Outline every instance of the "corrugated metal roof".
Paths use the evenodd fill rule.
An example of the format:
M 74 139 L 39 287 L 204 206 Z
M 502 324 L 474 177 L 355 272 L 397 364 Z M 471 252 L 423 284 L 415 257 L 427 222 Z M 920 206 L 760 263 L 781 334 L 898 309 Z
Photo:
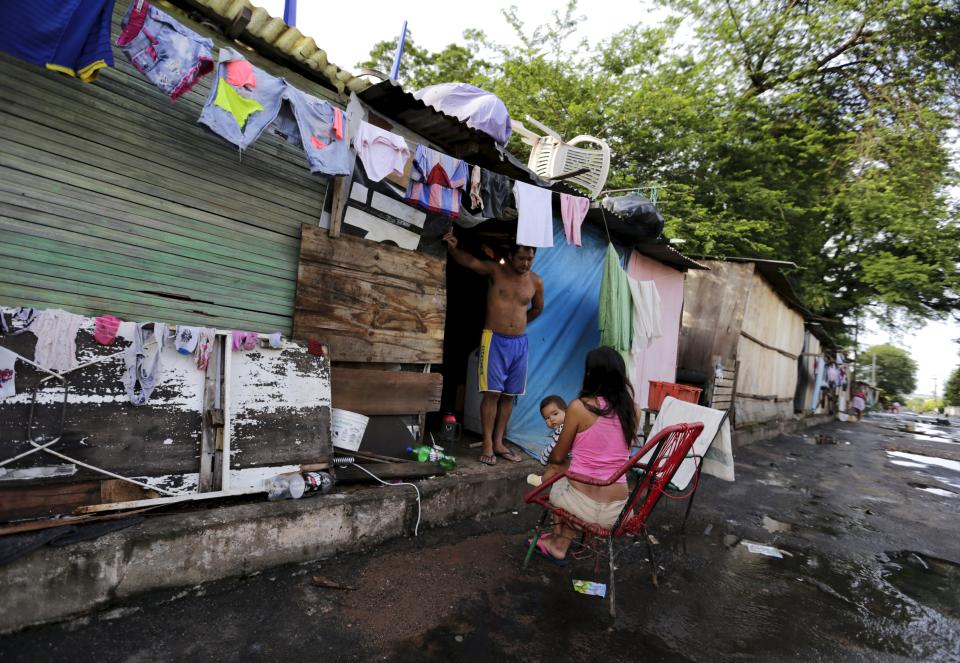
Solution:
M 558 192 L 579 195 L 584 195 L 563 182 L 552 182 L 541 178 L 516 157 L 500 145 L 490 135 L 469 126 L 458 118 L 447 114 L 417 98 L 399 84 L 389 79 L 368 87 L 357 96 L 373 110 L 424 138 L 446 153 L 515 180 L 532 184 Z
M 696 269 L 699 270 L 710 270 L 708 267 L 682 254 L 671 246 L 664 240 L 651 240 L 639 242 L 633 245 L 633 249 L 644 255 L 650 257 L 662 263 L 680 270 Z

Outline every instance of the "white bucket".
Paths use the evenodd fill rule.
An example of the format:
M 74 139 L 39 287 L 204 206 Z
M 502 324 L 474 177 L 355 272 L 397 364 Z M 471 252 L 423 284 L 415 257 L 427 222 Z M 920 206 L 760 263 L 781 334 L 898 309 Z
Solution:
M 342 409 L 332 408 L 331 423 L 333 446 L 351 451 L 357 451 L 360 446 L 369 418 L 360 414 Z

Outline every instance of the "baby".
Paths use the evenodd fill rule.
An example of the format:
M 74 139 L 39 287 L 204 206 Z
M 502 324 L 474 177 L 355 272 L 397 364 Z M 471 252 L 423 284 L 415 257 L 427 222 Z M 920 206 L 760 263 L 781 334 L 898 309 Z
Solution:
M 559 395 L 550 395 L 542 400 L 540 404 L 540 412 L 546 424 L 552 431 L 552 442 L 545 447 L 540 456 L 540 462 L 544 465 L 548 464 L 548 459 L 557 442 L 562 431 L 565 418 L 566 403 Z

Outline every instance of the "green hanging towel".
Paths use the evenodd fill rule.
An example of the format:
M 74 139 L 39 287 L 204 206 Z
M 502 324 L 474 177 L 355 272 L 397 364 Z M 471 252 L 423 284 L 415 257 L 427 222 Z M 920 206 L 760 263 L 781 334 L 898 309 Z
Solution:
M 621 267 L 620 259 L 612 243 L 608 247 L 604 262 L 599 303 L 599 321 L 601 345 L 609 346 L 621 353 L 629 370 L 630 362 L 630 351 L 632 339 L 632 301 L 627 274 Z

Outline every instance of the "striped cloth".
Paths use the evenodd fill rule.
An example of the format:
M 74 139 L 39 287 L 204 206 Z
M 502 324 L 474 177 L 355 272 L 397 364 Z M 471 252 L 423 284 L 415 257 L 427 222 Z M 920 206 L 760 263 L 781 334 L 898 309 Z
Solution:
M 461 190 L 466 186 L 468 179 L 468 168 L 467 163 L 418 144 L 413 160 L 410 179 L 405 196 L 406 201 L 427 211 L 441 214 L 454 218 L 459 217 Z

